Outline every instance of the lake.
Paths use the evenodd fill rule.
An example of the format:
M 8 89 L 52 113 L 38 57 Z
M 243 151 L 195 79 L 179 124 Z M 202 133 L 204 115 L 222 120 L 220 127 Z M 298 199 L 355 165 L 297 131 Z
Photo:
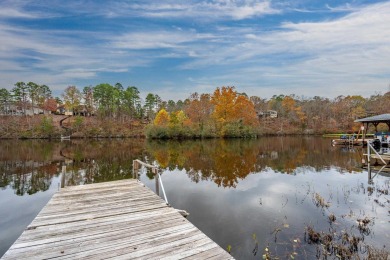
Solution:
M 230 253 L 237 259 L 259 259 L 277 256 L 281 259 L 311 259 L 329 254 L 331 258 L 346 257 L 351 254 L 363 256 L 385 254 L 384 249 L 389 250 L 390 244 L 390 173 L 372 174 L 372 179 L 368 179 L 368 171 L 362 168 L 363 150 L 359 147 L 333 147 L 330 140 L 319 137 L 265 137 L 253 140 L 241 139 L 230 140 L 160 141 L 137 139 L 113 139 L 57 141 L 35 140 L 0 140 L 0 257 L 7 250 L 60 187 L 62 167 L 67 166 L 64 180 L 65 186 L 86 184 L 132 178 L 133 160 L 138 159 L 158 166 L 169 203 L 175 208 L 189 211 L 188 220 Z M 139 179 L 155 192 L 154 175 L 147 169 L 141 169 Z

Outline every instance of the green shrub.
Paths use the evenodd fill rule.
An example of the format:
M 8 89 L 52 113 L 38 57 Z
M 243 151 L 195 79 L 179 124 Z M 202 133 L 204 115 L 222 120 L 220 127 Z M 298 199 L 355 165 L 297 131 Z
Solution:
M 150 125 L 146 127 L 146 135 L 148 138 L 157 139 L 166 139 L 170 138 L 168 132 L 168 128 L 166 127 L 160 126 Z
M 48 117 L 44 116 L 41 121 L 40 127 L 40 131 L 43 135 L 47 136 L 51 136 L 54 132 L 54 128 L 53 121 L 51 117 Z
M 83 125 L 84 121 L 84 118 L 80 116 L 76 116 L 74 119 L 72 126 L 77 133 Z

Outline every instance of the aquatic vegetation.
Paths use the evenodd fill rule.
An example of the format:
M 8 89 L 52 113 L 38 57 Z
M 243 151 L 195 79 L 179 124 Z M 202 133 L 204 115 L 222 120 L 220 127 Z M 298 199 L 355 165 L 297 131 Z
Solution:
M 316 206 L 318 207 L 325 208 L 323 207 L 327 208 L 331 205 L 330 204 L 326 202 L 324 198 L 319 194 L 318 193 L 314 193 L 314 201 Z
M 328 218 L 331 223 L 336 221 L 336 217 L 333 213 L 329 215 Z
M 231 245 L 228 245 L 227 248 L 227 252 L 230 253 L 231 253 L 231 247 L 232 249 Z

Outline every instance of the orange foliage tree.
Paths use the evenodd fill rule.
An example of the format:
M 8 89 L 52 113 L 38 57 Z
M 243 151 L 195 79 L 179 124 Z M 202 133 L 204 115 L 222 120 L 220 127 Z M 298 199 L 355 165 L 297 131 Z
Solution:
M 57 109 L 57 102 L 54 98 L 50 98 L 46 100 L 45 101 L 42 107 L 43 107 L 43 109 L 53 112 L 55 112 Z
M 247 126 L 254 127 L 258 125 L 258 120 L 254 106 L 250 101 L 246 95 L 241 95 L 236 92 L 233 87 L 223 87 L 221 88 L 217 88 L 214 92 L 211 100 L 214 105 L 213 117 L 217 123 L 220 130 L 224 126 L 231 123 L 236 123 Z
M 212 98 L 212 102 L 215 106 L 214 109 L 213 116 L 216 121 L 220 123 L 231 122 L 235 119 L 234 107 L 237 94 L 233 87 L 223 87 L 221 88 L 217 88 L 214 92 Z
M 285 96 L 283 99 L 281 104 L 284 111 L 283 110 L 283 114 L 287 120 L 289 120 L 290 124 L 294 124 L 300 125 L 303 127 L 307 119 L 307 117 L 303 110 L 301 106 L 299 106 L 294 98 L 290 96 Z
M 258 126 L 259 122 L 253 103 L 249 100 L 247 96 L 241 95 L 239 95 L 236 100 L 235 103 L 234 110 L 235 110 L 236 119 L 242 120 L 243 124 L 246 125 L 251 126 L 253 127 Z

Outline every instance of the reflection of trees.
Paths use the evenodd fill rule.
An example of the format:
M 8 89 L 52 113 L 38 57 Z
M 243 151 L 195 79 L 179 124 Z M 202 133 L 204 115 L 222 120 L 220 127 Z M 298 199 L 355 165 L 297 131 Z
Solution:
M 237 183 L 239 179 L 243 179 L 251 172 L 255 171 L 256 155 L 256 151 L 253 146 L 257 143 L 247 140 L 219 140 L 196 141 L 174 142 L 148 142 L 148 149 L 154 158 L 162 168 L 175 169 L 176 167 L 180 170 L 185 169 L 189 177 L 194 181 L 211 179 L 220 186 L 229 187 L 234 187 Z
M 21 161 L 17 162 L 1 161 L 0 164 L 0 187 L 4 189 L 8 186 L 14 190 L 16 195 L 22 196 L 26 194 L 31 195 L 40 191 L 44 191 L 48 190 L 51 184 L 51 180 L 53 176 L 57 174 L 57 167 L 55 162 L 38 163 L 31 161 Z
M 52 175 L 37 170 L 35 171 L 34 171 L 30 174 L 18 175 L 14 175 L 12 180 L 10 184 L 10 187 L 15 190 L 15 193 L 22 196 L 26 194 L 31 195 L 36 193 L 39 191 L 45 191 L 49 189 L 51 183 Z
M 74 141 L 64 149 L 62 151 L 69 158 L 74 159 L 67 165 L 66 186 L 93 183 L 111 181 L 132 178 L 132 171 L 133 167 L 132 163 L 134 159 L 145 158 L 144 147 L 144 140 L 136 139 L 105 139 L 103 140 L 80 140 Z
M 40 191 L 44 191 L 48 190 L 51 184 L 51 180 L 54 175 L 58 174 L 57 167 L 57 163 L 54 151 L 59 147 L 58 143 L 39 140 L 28 140 L 24 141 L 6 140 L 2 140 L 0 143 L 0 187 L 3 189 L 10 187 L 14 190 L 16 194 L 21 196 L 27 194 L 31 195 Z
M 130 178 L 132 174 L 132 160 L 144 157 L 144 140 L 134 139 L 118 139 L 112 140 L 106 139 L 104 140 L 78 140 L 67 143 L 42 141 L 38 140 L 19 141 L 11 140 L 0 142 L 0 187 L 3 189 L 9 187 L 13 189 L 17 195 L 33 194 L 39 191 L 44 191 L 50 188 L 51 182 L 53 176 L 58 176 L 61 171 L 61 165 L 67 165 L 66 181 L 66 185 L 74 185 L 88 183 L 109 181 Z M 65 157 L 60 155 L 61 150 Z
M 321 171 L 325 168 L 336 167 L 342 172 L 360 171 L 359 164 L 360 159 L 358 151 L 344 151 L 338 147 L 332 147 L 329 140 L 320 138 L 290 137 L 268 137 L 255 140 L 224 140 L 182 141 L 152 141 L 147 143 L 147 149 L 152 154 L 152 159 L 157 161 L 162 168 L 172 170 L 177 167 L 180 170 L 184 169 L 193 182 L 197 182 L 201 180 L 213 180 L 218 186 L 231 187 L 235 187 L 239 179 L 242 179 L 252 172 L 260 172 L 268 168 L 280 173 L 291 174 L 296 174 L 300 172 L 304 172 L 308 169 L 317 171 Z
M 67 165 L 65 185 L 74 185 L 132 178 L 132 160 L 141 159 L 149 163 L 157 161 L 162 168 L 172 170 L 176 168 L 180 170 L 184 169 L 192 181 L 211 180 L 221 187 L 235 187 L 240 179 L 244 179 L 248 174 L 263 171 L 268 168 L 280 173 L 291 174 L 297 174 L 308 169 L 318 171 L 335 166 L 340 172 L 360 171 L 360 159 L 358 150 L 343 149 L 339 147 L 331 147 L 329 139 L 297 137 L 268 137 L 254 140 L 237 139 L 233 140 L 224 140 L 220 139 L 189 141 L 154 141 L 146 142 L 141 139 L 74 140 L 66 143 L 35 140 L 22 141 L 4 140 L 0 142 L 0 188 L 12 187 L 18 195 L 30 194 L 47 190 L 50 186 L 52 177 L 60 173 L 62 165 Z

